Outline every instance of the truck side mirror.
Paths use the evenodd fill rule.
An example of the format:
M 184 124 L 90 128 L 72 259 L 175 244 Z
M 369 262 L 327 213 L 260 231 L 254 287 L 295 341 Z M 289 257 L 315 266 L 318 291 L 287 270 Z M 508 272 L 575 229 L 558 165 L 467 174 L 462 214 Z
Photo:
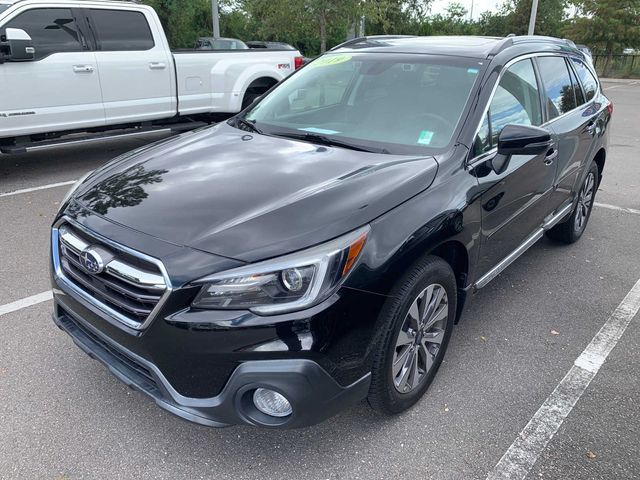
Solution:
M 35 57 L 35 49 L 31 38 L 23 29 L 10 28 L 6 28 L 6 43 L 8 46 L 8 55 L 5 56 L 5 60 L 15 62 L 33 61 Z

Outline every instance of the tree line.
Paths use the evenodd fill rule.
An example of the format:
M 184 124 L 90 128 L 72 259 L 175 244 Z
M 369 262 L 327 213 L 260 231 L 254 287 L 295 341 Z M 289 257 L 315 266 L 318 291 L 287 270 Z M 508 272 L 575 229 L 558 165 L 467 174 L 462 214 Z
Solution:
M 519 35 L 526 34 L 532 0 L 496 0 L 499 5 L 496 11 L 482 13 L 479 18 L 472 19 L 463 4 L 453 1 L 442 14 L 432 14 L 430 10 L 432 0 L 220 0 L 221 10 L 220 23 L 221 35 L 246 40 L 264 40 L 290 43 L 308 56 L 314 56 L 344 41 L 349 33 L 424 35 L 476 35 L 505 36 L 511 33 Z M 640 48 L 640 0 L 540 0 L 536 24 L 536 34 L 568 38 L 590 47 L 594 52 L 609 55 L 620 53 L 625 48 Z M 157 10 L 173 48 L 191 48 L 198 37 L 212 35 L 211 0 L 143 0 Z M 358 31 L 364 22 L 364 32 Z

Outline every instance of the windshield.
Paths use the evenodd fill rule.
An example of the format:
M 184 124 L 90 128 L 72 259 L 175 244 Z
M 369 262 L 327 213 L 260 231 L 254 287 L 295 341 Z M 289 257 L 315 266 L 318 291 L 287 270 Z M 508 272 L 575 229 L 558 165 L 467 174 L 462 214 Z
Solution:
M 451 141 L 481 68 L 479 60 L 408 54 L 328 54 L 313 62 L 275 89 L 246 114 L 245 119 L 265 134 L 299 137 L 308 133 L 311 141 L 319 136 L 366 147 L 376 147 L 381 151 L 392 153 L 418 153 L 446 147 Z
M 12 5 L 0 4 L 0 14 L 9 8 Z

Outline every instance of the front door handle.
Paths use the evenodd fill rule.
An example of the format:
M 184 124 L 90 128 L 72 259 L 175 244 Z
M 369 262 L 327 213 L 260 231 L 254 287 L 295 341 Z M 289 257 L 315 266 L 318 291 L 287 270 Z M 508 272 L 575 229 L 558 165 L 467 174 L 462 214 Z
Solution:
M 557 157 L 558 157 L 558 152 L 557 148 L 553 147 L 547 152 L 547 153 L 545 157 L 544 164 L 548 166 L 552 165 Z
M 166 68 L 166 64 L 161 62 L 153 62 L 149 63 L 149 68 L 152 70 L 163 70 Z
M 72 70 L 76 73 L 93 73 L 95 68 L 91 65 L 74 65 Z

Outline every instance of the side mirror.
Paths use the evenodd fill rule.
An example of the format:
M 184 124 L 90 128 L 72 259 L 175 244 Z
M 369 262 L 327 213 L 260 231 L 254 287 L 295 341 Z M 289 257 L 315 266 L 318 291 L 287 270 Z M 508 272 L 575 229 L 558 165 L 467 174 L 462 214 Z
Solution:
M 542 128 L 533 126 L 517 125 L 506 125 L 498 137 L 498 151 L 496 156 L 492 161 L 492 167 L 497 174 L 503 173 L 508 166 L 512 155 L 537 155 L 547 152 L 552 143 L 551 137 L 548 131 Z
M 33 61 L 35 57 L 35 49 L 31 38 L 23 29 L 7 28 L 6 31 L 6 42 L 8 45 L 9 51 L 6 60 L 14 62 L 18 62 Z

